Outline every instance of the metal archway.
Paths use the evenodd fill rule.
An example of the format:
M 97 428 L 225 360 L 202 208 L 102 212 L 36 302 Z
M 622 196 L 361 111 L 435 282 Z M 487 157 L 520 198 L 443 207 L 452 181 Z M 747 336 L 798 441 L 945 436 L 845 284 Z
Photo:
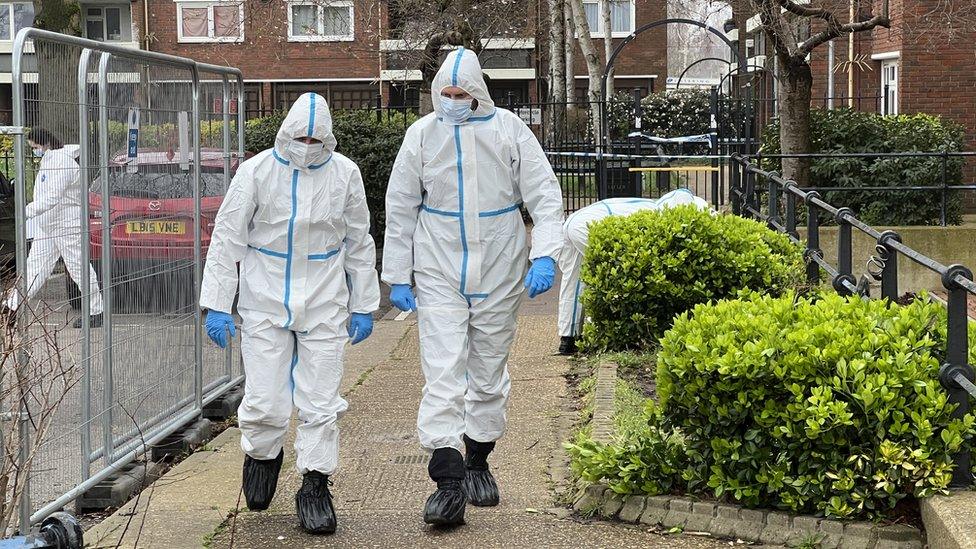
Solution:
M 676 88 L 680 90 L 682 81 L 688 71 L 692 68 L 701 63 L 709 61 L 715 61 L 724 63 L 729 66 L 729 71 L 732 71 L 731 61 L 727 59 L 723 59 L 715 57 L 706 57 L 697 60 L 687 66 L 681 73 L 676 83 Z
M 614 67 L 617 58 L 624 48 L 640 35 L 656 28 L 669 25 L 683 24 L 698 27 L 717 37 L 728 46 L 732 59 L 737 66 L 739 71 L 746 72 L 747 60 L 742 58 L 733 44 L 728 38 L 723 31 L 702 22 L 684 18 L 666 18 L 643 25 L 621 41 L 615 48 L 607 61 L 600 83 L 600 105 L 604 106 L 600 115 L 600 135 L 596 136 L 597 140 L 597 159 L 600 175 L 598 184 L 600 199 L 607 197 L 607 169 L 604 153 L 607 148 L 609 135 L 608 128 L 608 117 L 606 111 L 606 90 L 610 72 Z M 743 129 L 744 145 L 745 149 L 740 152 L 749 153 L 751 144 L 751 122 L 746 122 Z M 752 120 L 749 111 L 751 104 L 751 83 L 747 83 L 744 90 L 744 96 L 747 112 L 746 121 Z

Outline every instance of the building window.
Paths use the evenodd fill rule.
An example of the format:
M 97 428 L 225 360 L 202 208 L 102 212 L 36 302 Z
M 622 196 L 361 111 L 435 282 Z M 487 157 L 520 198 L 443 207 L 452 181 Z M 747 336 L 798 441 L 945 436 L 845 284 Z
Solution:
M 123 40 L 122 17 L 122 7 L 90 7 L 85 9 L 84 13 L 85 19 L 85 37 L 92 40 L 103 41 L 119 41 Z
M 297 0 L 288 2 L 289 18 L 288 36 L 290 41 L 313 41 L 317 42 L 332 41 L 352 41 L 354 37 L 354 10 L 352 0 Z
M 898 75 L 899 67 L 897 59 L 883 61 L 881 67 L 881 113 L 884 115 L 895 115 L 899 113 L 898 96 Z
M 634 0 L 610 0 L 611 21 L 612 33 L 611 37 L 616 38 L 626 37 L 634 31 L 635 25 L 635 11 Z M 605 31 L 600 11 L 600 3 L 596 0 L 584 0 L 584 8 L 592 38 L 602 38 Z
M 215 2 L 186 1 L 177 3 L 178 35 L 179 41 L 189 43 L 214 42 L 243 42 L 243 23 L 244 11 L 243 2 L 237 1 Z
M 0 2 L 0 40 L 12 40 L 21 29 L 31 27 L 34 19 L 34 10 L 32 2 Z

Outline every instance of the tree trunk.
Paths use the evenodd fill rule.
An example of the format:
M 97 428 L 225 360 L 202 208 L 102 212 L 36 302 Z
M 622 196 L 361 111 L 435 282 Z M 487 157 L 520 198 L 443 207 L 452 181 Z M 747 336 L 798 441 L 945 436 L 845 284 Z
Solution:
M 564 10 L 563 17 L 564 55 L 564 61 L 566 69 L 565 84 L 565 94 L 567 103 L 571 104 L 575 103 L 575 77 L 576 73 L 575 66 L 575 48 L 573 16 L 572 0 L 563 0 L 563 7 Z
M 24 98 L 30 100 L 26 111 L 36 111 L 36 120 L 27 119 L 29 125 L 43 127 L 55 133 L 64 143 L 77 143 L 79 138 L 78 117 L 78 98 L 77 77 L 79 52 L 77 48 L 35 41 L 35 54 L 38 70 L 37 96 Z M 80 34 L 79 21 L 80 8 L 77 0 L 34 0 L 35 19 L 34 27 L 42 29 L 76 36 Z
M 781 150 L 782 154 L 803 154 L 812 152 L 812 143 L 810 129 L 810 110 L 813 79 L 810 66 L 805 59 L 778 55 L 779 96 L 780 134 Z M 782 160 L 783 178 L 795 180 L 799 186 L 809 186 L 810 159 L 796 158 Z
M 601 17 L 603 22 L 604 34 L 603 42 L 604 44 L 605 62 L 608 63 L 613 51 L 611 8 L 610 0 L 600 0 Z M 610 70 L 608 78 L 605 96 L 605 100 L 609 101 L 614 94 L 614 71 Z
M 572 4 L 575 30 L 586 63 L 589 80 L 588 92 L 590 104 L 592 128 L 594 142 L 603 147 L 602 138 L 602 113 L 600 101 L 600 90 L 602 74 L 600 60 L 590 34 L 590 30 L 586 18 L 582 0 L 568 0 Z
M 566 89 L 565 44 L 564 19 L 564 0 L 548 0 L 549 20 L 549 80 L 548 99 L 550 103 L 548 126 L 545 137 L 547 143 L 551 145 L 556 142 L 560 134 L 560 130 L 563 126 L 565 117 Z

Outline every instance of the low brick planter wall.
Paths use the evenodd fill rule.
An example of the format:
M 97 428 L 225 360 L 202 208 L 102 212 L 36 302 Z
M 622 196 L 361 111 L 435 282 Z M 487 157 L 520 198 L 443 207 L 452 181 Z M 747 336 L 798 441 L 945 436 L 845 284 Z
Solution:
M 735 505 L 700 501 L 678 496 L 619 496 L 601 484 L 594 484 L 581 491 L 574 504 L 574 510 L 582 514 L 631 523 L 670 528 L 678 527 L 687 532 L 708 532 L 714 536 L 773 545 L 795 545 L 811 543 L 824 549 L 838 548 L 851 549 L 922 549 L 924 545 L 923 536 L 918 529 L 901 525 L 883 526 L 868 522 L 849 522 L 806 516 L 792 516 L 781 512 L 747 509 Z

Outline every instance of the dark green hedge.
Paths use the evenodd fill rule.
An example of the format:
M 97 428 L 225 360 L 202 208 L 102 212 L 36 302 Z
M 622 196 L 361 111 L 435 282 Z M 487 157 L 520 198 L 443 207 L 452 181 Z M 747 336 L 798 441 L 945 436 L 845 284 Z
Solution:
M 814 153 L 830 153 L 957 152 L 962 150 L 965 136 L 962 127 L 939 117 L 922 114 L 889 116 L 846 109 L 832 110 L 815 110 L 811 114 L 811 131 Z M 830 158 L 816 159 L 812 162 L 810 186 L 851 188 L 889 186 L 942 186 L 943 174 L 949 186 L 962 183 L 962 158 L 929 156 L 901 158 Z M 937 189 L 921 191 L 829 191 L 821 193 L 828 203 L 852 208 L 860 219 L 872 225 L 934 225 L 940 223 L 942 193 Z M 777 118 L 764 129 L 761 152 L 767 154 L 780 154 L 780 124 Z M 947 224 L 961 224 L 961 208 L 958 193 L 949 192 L 947 202 Z M 765 159 L 764 168 L 778 170 L 782 167 L 778 159 Z

